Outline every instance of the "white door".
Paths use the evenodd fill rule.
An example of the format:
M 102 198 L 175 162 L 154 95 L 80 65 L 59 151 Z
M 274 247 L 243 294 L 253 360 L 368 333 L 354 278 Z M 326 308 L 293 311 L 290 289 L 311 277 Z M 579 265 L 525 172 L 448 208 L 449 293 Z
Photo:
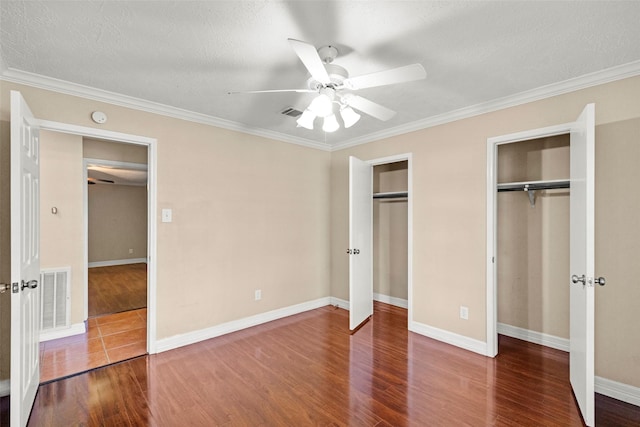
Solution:
M 370 317 L 373 313 L 373 286 L 372 267 L 373 259 L 372 248 L 372 208 L 373 204 L 372 183 L 372 166 L 352 156 L 349 159 L 349 247 L 347 251 L 349 258 L 349 282 L 350 330 L 354 330 Z
M 570 137 L 570 178 L 571 182 L 570 201 L 570 273 L 572 277 L 570 283 L 570 381 L 584 420 L 587 426 L 593 426 L 595 422 L 594 415 L 594 263 L 594 174 L 595 108 L 594 104 L 588 104 L 572 127 Z
M 11 91 L 11 280 L 12 284 L 11 307 L 11 344 L 10 413 L 11 427 L 21 427 L 26 425 L 32 408 L 39 382 L 39 331 L 40 321 L 38 280 L 40 271 L 39 264 L 39 140 L 38 129 L 30 110 L 19 92 Z

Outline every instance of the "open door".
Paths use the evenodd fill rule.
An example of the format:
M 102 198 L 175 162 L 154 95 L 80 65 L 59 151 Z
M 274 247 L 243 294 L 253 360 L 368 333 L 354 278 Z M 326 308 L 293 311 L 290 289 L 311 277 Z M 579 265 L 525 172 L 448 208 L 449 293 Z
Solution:
M 594 104 L 588 104 L 570 130 L 570 178 L 571 182 L 570 203 L 570 271 L 572 275 L 570 286 L 570 381 L 585 424 L 592 427 L 595 423 L 594 407 L 594 283 L 604 284 L 604 279 L 594 277 L 594 176 L 595 108 Z
M 350 330 L 354 331 L 373 314 L 373 286 L 372 267 L 373 261 L 372 246 L 372 209 L 373 205 L 372 182 L 372 167 L 367 163 L 350 155 L 349 162 L 349 248 L 347 252 L 349 256 L 349 282 Z
M 11 280 L 12 284 L 11 307 L 11 340 L 10 419 L 11 427 L 22 427 L 26 425 L 34 402 L 39 382 L 39 341 L 40 311 L 38 283 L 40 270 L 39 263 L 39 131 L 31 111 L 19 92 L 11 90 Z

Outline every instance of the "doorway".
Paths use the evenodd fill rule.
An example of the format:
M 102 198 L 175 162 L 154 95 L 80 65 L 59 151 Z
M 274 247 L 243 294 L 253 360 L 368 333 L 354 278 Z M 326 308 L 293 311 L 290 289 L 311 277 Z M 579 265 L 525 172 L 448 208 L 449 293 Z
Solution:
M 596 283 L 604 285 L 604 278 L 595 278 L 594 238 L 595 234 L 594 218 L 595 168 L 595 104 L 587 104 L 575 122 L 487 139 L 487 305 L 487 356 L 494 357 L 498 352 L 497 322 L 498 318 L 497 266 L 499 262 L 497 248 L 497 192 L 501 189 L 513 189 L 519 186 L 528 193 L 531 205 L 535 204 L 535 196 L 531 190 L 548 188 L 553 182 L 515 182 L 498 185 L 498 148 L 501 145 L 569 134 L 569 184 L 571 188 L 569 200 L 569 270 L 573 276 L 565 278 L 564 286 L 569 286 L 569 337 L 570 381 L 574 394 L 586 425 L 593 425 L 594 414 L 594 287 Z
M 85 317 L 89 318 L 146 308 L 147 280 L 147 198 L 147 148 L 143 146 L 133 146 L 112 142 L 92 140 L 84 138 L 83 143 L 84 200 L 83 205 L 85 224 Z
M 406 304 L 403 300 L 404 291 L 397 296 L 383 294 L 391 291 L 389 287 L 381 292 L 382 288 L 378 289 L 377 296 L 400 305 L 405 305 L 408 311 L 409 326 L 412 321 L 412 246 L 412 155 L 408 153 L 371 160 L 364 162 L 354 157 L 350 158 L 349 246 L 349 291 L 350 329 L 355 332 L 373 313 L 374 285 L 374 251 L 373 247 L 374 233 L 374 196 L 373 189 L 376 184 L 376 199 L 396 200 L 394 207 L 400 207 L 404 203 L 404 209 L 400 209 L 406 217 L 406 227 L 401 223 L 400 229 L 405 228 L 406 240 L 402 239 L 406 249 L 406 255 L 402 253 L 403 260 L 394 266 L 394 271 L 406 272 L 406 277 L 401 280 L 407 283 L 400 288 L 406 288 Z M 381 209 L 388 214 L 390 205 L 386 204 Z M 378 170 L 378 182 L 374 184 L 376 166 Z M 381 180 L 380 173 L 389 175 Z M 377 255 L 381 255 L 379 247 Z M 380 204 L 377 208 L 380 214 Z M 380 274 L 379 268 L 375 273 Z M 404 187 L 404 191 L 397 191 Z
M 566 281 L 569 276 L 569 134 L 552 136 L 498 146 L 497 165 L 497 264 L 497 333 L 565 351 L 569 351 L 569 288 Z
M 406 309 L 408 305 L 408 252 L 408 206 L 407 187 L 408 161 L 394 162 L 373 166 L 373 296 L 374 300 Z
M 155 237 L 156 223 L 153 213 L 155 209 L 155 139 L 110 132 L 97 129 L 68 129 L 68 125 L 55 123 L 44 123 L 43 130 L 52 130 L 59 134 L 69 133 L 81 136 L 83 148 L 88 145 L 90 149 L 81 151 L 78 181 L 82 180 L 83 240 L 78 242 L 83 249 L 84 266 L 79 274 L 82 278 L 83 290 L 76 288 L 74 306 L 84 312 L 84 333 L 69 336 L 41 343 L 41 381 L 45 382 L 155 351 Z M 124 211 L 123 205 L 137 205 L 137 233 L 124 229 L 125 234 L 136 234 L 135 239 L 124 243 L 126 256 L 117 255 L 91 259 L 89 244 L 90 231 L 96 227 L 89 227 L 89 187 L 99 187 L 98 191 L 102 196 L 96 206 L 103 211 L 110 206 L 112 211 Z M 106 307 L 106 311 L 90 311 L 89 266 L 97 268 L 116 269 L 122 270 L 108 275 L 106 288 L 111 287 L 118 291 L 118 298 L 111 298 L 112 303 L 132 302 L 131 306 Z M 123 152 L 138 152 L 138 157 L 133 158 L 137 163 L 118 160 L 105 160 L 105 147 L 117 147 L 115 159 L 129 159 Z M 127 301 L 126 295 L 131 276 L 137 281 L 138 294 L 134 301 Z M 103 227 L 109 233 L 116 234 L 114 218 L 102 217 Z M 116 188 L 123 189 L 129 196 L 113 194 Z M 102 242 L 104 247 L 113 250 L 114 244 Z M 101 184 L 88 184 L 99 180 Z M 86 159 L 88 155 L 96 158 Z

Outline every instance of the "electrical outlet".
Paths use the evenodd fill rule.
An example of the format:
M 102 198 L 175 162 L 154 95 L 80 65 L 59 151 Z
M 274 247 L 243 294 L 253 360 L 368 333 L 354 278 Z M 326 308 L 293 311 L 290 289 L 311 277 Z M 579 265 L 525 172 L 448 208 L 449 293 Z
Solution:
M 134 252 L 134 251 L 131 247 L 129 250 L 129 254 L 133 254 Z
M 468 307 L 464 306 L 460 306 L 460 318 L 466 320 L 468 320 L 468 315 L 469 315 L 468 311 Z
M 255 301 L 261 300 L 261 290 L 255 290 Z

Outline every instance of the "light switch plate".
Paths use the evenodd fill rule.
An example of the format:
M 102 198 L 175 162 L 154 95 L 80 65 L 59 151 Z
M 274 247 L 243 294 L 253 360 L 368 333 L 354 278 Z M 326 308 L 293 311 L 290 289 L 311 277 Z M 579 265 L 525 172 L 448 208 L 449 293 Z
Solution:
M 172 209 L 170 209 L 164 208 L 166 209 L 162 209 L 162 222 L 164 223 L 168 223 L 172 222 Z

